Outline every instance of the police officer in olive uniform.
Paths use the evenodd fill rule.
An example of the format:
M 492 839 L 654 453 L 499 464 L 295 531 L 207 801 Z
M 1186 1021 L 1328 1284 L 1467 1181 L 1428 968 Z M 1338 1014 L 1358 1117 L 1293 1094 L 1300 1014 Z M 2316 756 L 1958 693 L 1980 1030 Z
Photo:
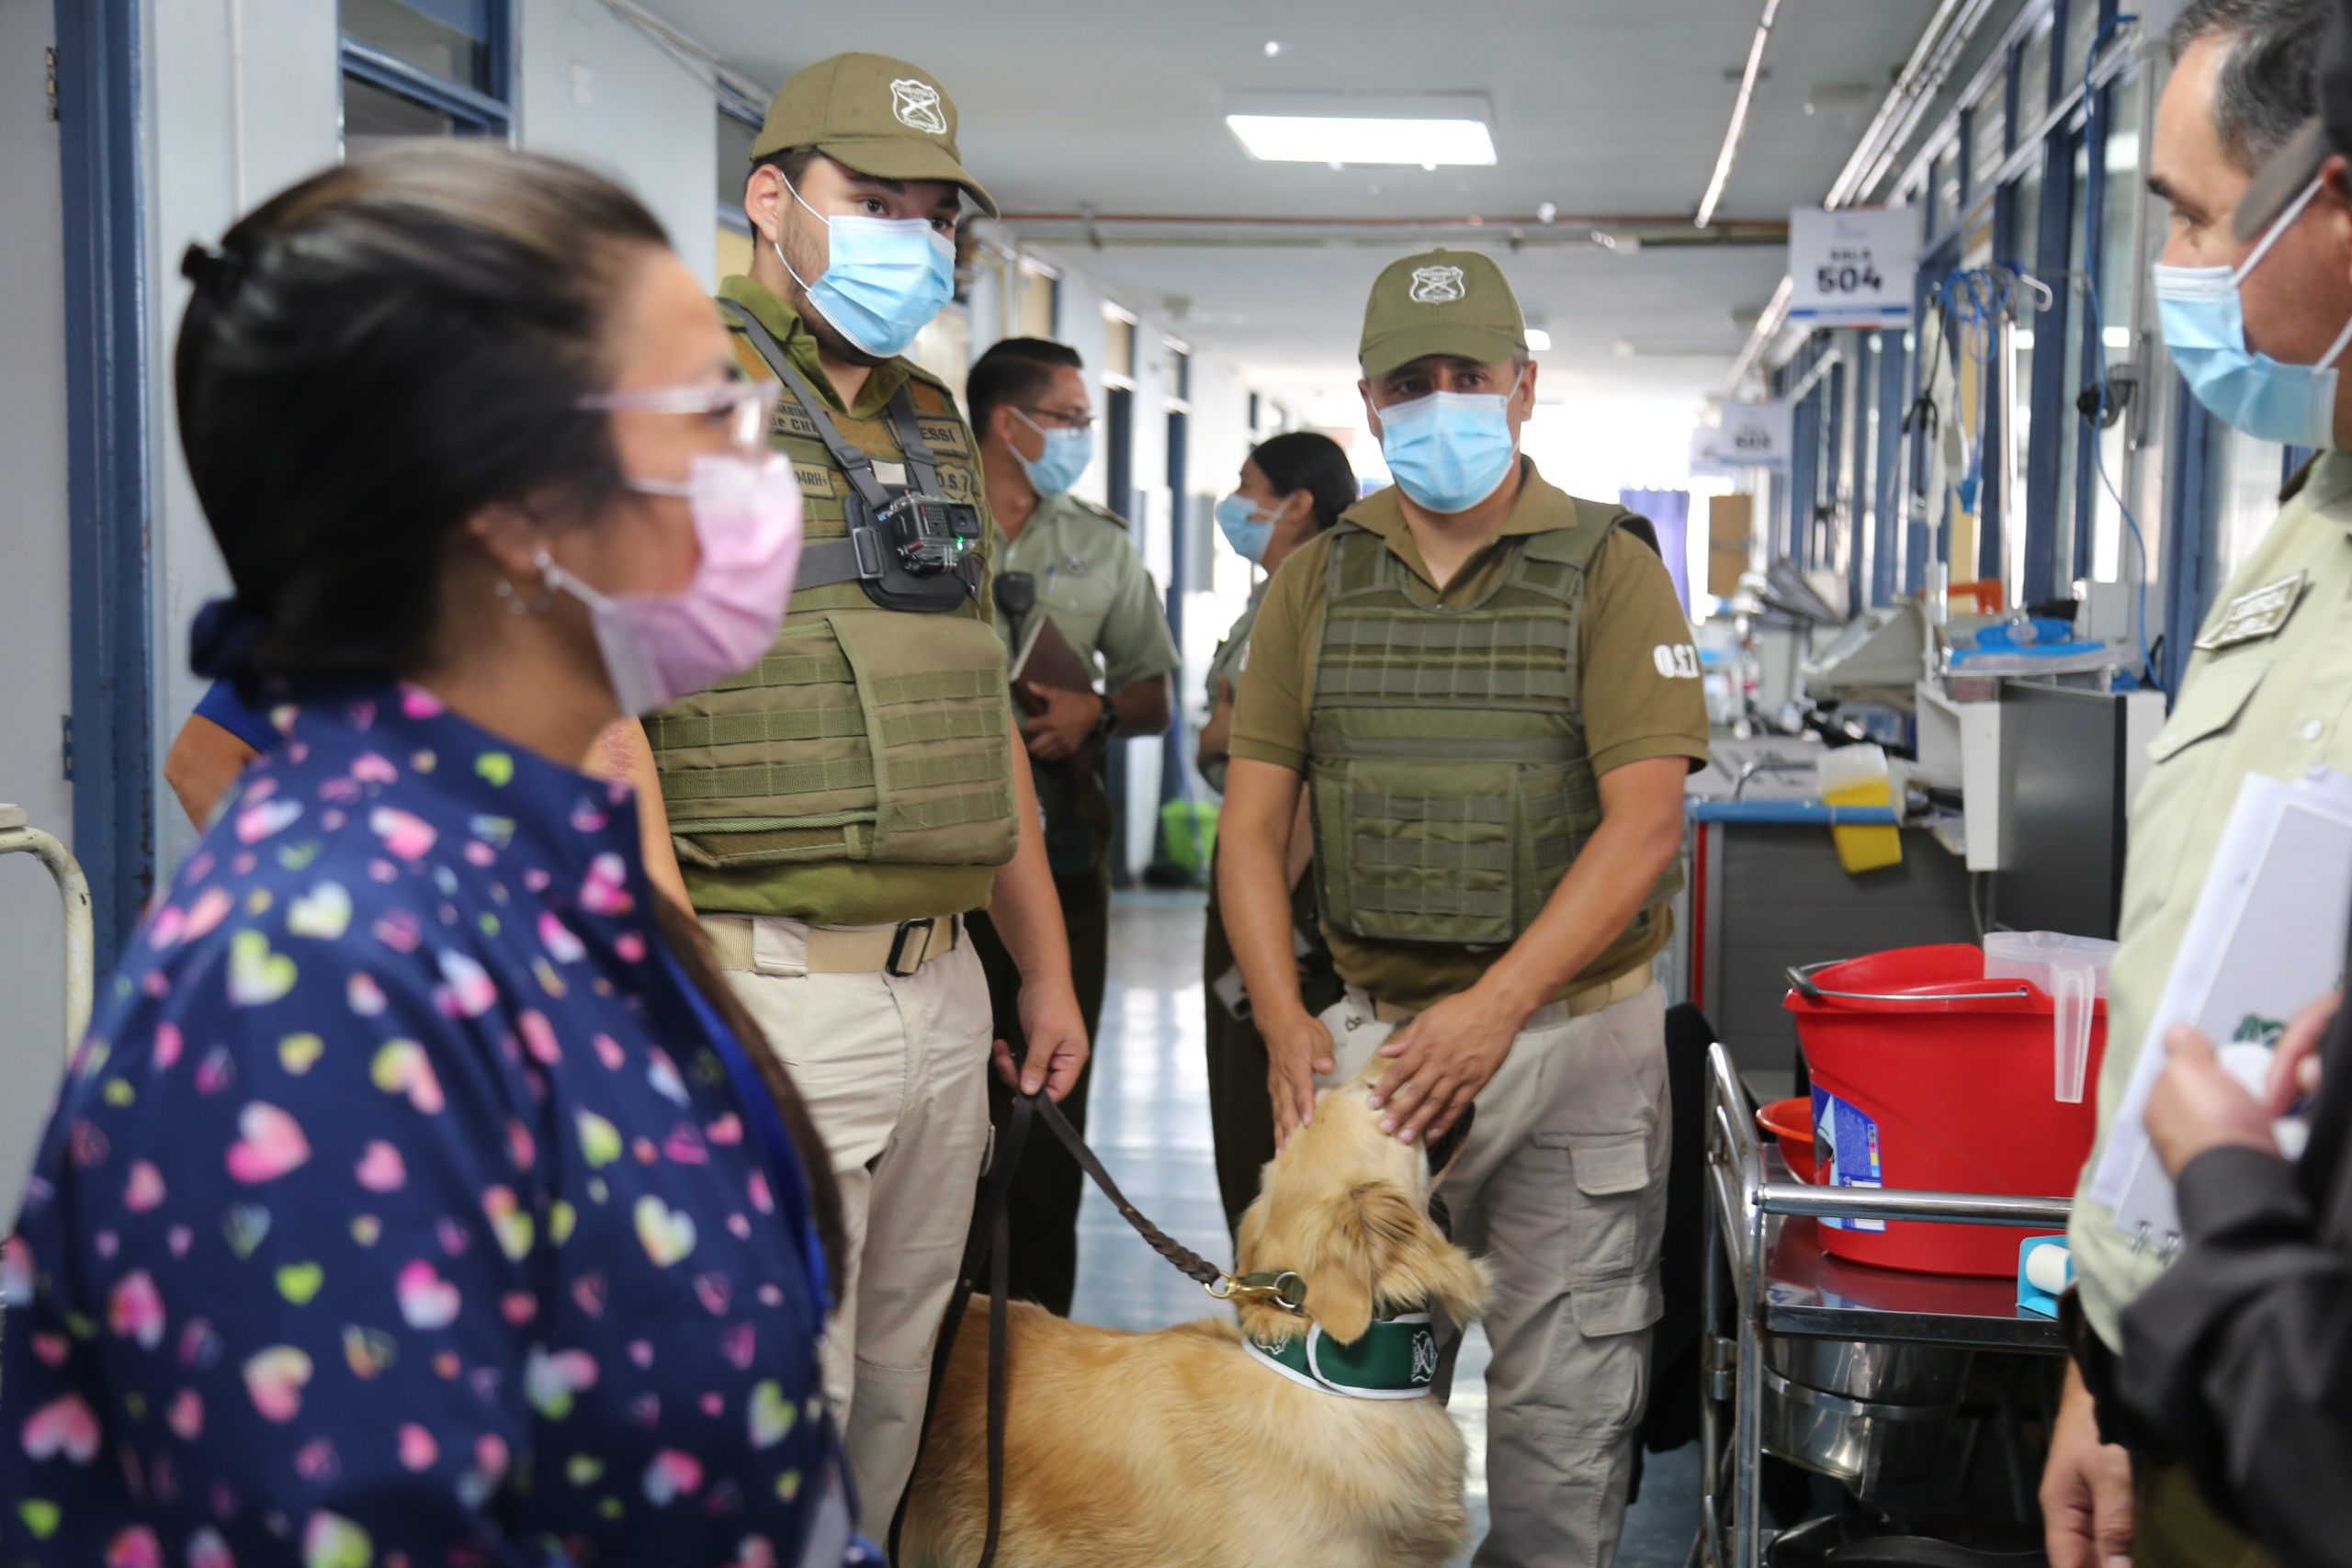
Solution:
M 1395 263 L 1374 284 L 1360 348 L 1368 415 L 1396 483 L 1354 507 L 1284 562 L 1261 605 L 1238 695 L 1220 843 L 1222 908 L 1268 1049 L 1277 1130 L 1285 1137 L 1312 1110 L 1312 1092 L 1381 1057 L 1387 1064 L 1368 1092 L 1385 1129 L 1409 1143 L 1448 1130 L 1476 1100 L 1477 1117 L 1443 1180 L 1457 1235 L 1495 1273 L 1487 1466 L 1492 1522 L 1478 1564 L 1607 1564 L 1617 1548 L 1656 1319 L 1668 1147 L 1663 1001 L 1650 965 L 1669 937 L 1687 775 L 1707 757 L 1708 730 L 1690 626 L 1647 524 L 1611 502 L 1575 499 L 1547 482 L 1516 448 L 1535 396 L 1521 312 L 1499 267 L 1481 254 L 1436 251 Z M 1283 860 L 1303 782 L 1310 787 L 1320 919 L 1348 995 L 1317 1018 L 1301 1005 Z
M 2288 488 L 2280 514 L 2211 603 L 2166 725 L 2147 751 L 2153 765 L 2133 804 L 2098 1101 L 2101 1151 L 2134 1111 L 2128 1092 L 2240 791 L 2249 778 L 2294 779 L 2315 768 L 2352 772 L 2352 420 L 2338 370 L 2352 337 L 2352 213 L 2340 177 L 2324 179 L 2330 149 L 2315 135 L 2266 148 L 2313 109 L 2328 7 L 2318 3 L 2263 9 L 2198 0 L 2177 17 L 2167 39 L 2174 64 L 2157 107 L 2146 172 L 2173 211 L 2154 281 L 2171 362 L 2211 414 L 2256 440 L 2317 448 L 2315 460 Z M 2131 1560 L 2150 1568 L 2259 1568 L 2270 1559 L 2212 1507 L 2185 1467 L 2144 1439 L 2134 1452 L 2101 1439 L 2147 1437 L 2121 1420 L 2115 1380 L 2133 1376 L 2134 1328 L 2167 1330 L 2163 1293 L 2134 1308 L 2164 1274 L 2170 1239 L 2123 1232 L 2113 1212 L 2121 1193 L 2096 1156 L 2085 1168 L 2068 1234 L 2077 1279 L 2066 1308 L 2075 1358 L 2052 1432 L 2041 1495 L 2052 1568 Z M 2257 1213 L 2192 1170 L 2180 1204 L 2190 1239 Z M 2228 1109 L 2226 1089 L 2191 1077 L 2183 1102 Z M 2327 1456 L 2299 1454 L 2316 1474 Z
M 1091 460 L 1093 414 L 1079 354 L 1062 344 L 1026 338 L 1000 341 L 974 364 L 966 389 L 994 524 L 991 557 L 1001 582 L 1023 581 L 1034 604 L 1027 615 L 1047 617 L 1072 649 L 1101 670 L 1101 694 L 1028 683 L 1018 695 L 1031 712 L 1023 724 L 1036 793 L 1044 809 L 1047 854 L 1069 940 L 1073 977 L 1090 1040 L 1098 1025 L 1105 985 L 1111 879 L 1111 813 L 1103 773 L 1108 742 L 1164 732 L 1170 712 L 1170 675 L 1181 664 L 1159 593 L 1121 517 L 1070 492 Z M 1034 1137 L 1024 1150 L 1011 1190 L 1012 1292 L 1062 1314 L 1069 1311 L 1074 1292 L 1081 1172 L 1058 1142 Z M 997 998 L 997 1030 L 1018 1047 L 1022 1022 L 1010 1005 L 1017 991 L 1018 971 L 985 920 L 976 922 L 976 942 Z M 1089 1075 L 1082 1073 L 1061 1108 L 1082 1132 Z M 1001 606 L 998 625 L 1009 646 L 1022 626 Z
M 679 857 L 714 953 L 806 1096 L 841 1180 L 851 1253 L 826 1356 L 826 1380 L 869 1517 L 889 1517 L 914 1461 L 936 1330 L 956 1272 L 988 1137 L 989 993 L 964 919 L 986 908 L 1017 963 L 1028 1055 L 1012 1072 L 1066 1094 L 1088 1049 L 1027 770 L 1014 765 L 1018 744 L 986 587 L 989 525 L 976 446 L 946 389 L 900 355 L 953 292 L 953 241 L 964 197 L 996 210 L 958 159 L 956 108 L 930 73 L 899 60 L 848 53 L 802 70 L 777 94 L 754 149 L 744 204 L 757 237 L 752 275 L 727 279 L 721 296 L 744 373 L 784 384 L 773 443 L 797 468 L 808 537 L 786 626 L 760 666 L 647 720 Z

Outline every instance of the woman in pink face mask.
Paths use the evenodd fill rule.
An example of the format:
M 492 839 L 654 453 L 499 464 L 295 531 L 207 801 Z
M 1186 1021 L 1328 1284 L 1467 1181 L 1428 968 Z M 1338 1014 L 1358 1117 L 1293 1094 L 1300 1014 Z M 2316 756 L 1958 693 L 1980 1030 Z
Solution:
M 361 158 L 289 188 L 184 264 L 195 287 L 175 355 L 178 419 L 190 472 L 237 589 L 198 624 L 198 670 L 239 682 L 279 732 L 137 931 L 62 1090 L 4 1260 L 12 1307 L 0 1360 L 0 1483 L 14 1557 L 34 1564 L 503 1562 L 838 1564 L 866 1561 L 818 1375 L 817 1347 L 842 1247 L 838 1192 L 801 1100 L 641 864 L 630 791 L 574 770 L 608 726 L 755 664 L 775 642 L 799 551 L 797 489 L 765 456 L 769 397 L 741 381 L 709 302 L 637 201 L 582 169 L 492 148 L 447 143 Z

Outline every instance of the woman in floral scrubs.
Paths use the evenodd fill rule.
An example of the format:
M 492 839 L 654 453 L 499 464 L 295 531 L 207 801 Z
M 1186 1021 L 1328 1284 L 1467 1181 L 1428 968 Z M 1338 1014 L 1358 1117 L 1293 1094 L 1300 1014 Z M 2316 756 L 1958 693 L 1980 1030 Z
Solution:
M 177 358 L 183 443 L 239 594 L 198 636 L 200 668 L 250 682 L 281 735 L 139 927 L 70 1072 L 6 1255 L 10 1301 L 0 1375 L 0 1562 L 85 1568 L 777 1565 L 865 1561 L 816 1370 L 837 1202 L 800 1103 L 643 874 L 630 795 L 569 766 L 621 712 L 593 615 L 566 581 L 608 595 L 677 593 L 695 573 L 697 527 L 673 485 L 702 455 L 762 446 L 708 303 L 638 203 L 584 171 L 499 150 L 442 148 L 355 162 L 278 196 L 187 267 L 197 285 Z

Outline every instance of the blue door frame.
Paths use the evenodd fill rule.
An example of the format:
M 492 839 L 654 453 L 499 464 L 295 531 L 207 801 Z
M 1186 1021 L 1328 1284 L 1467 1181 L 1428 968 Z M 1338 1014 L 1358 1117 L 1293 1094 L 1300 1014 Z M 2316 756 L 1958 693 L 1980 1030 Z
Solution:
M 1872 606 L 1893 604 L 1909 580 L 1910 564 L 1904 559 L 1905 520 L 1908 501 L 1903 468 L 1903 424 L 1910 371 L 1910 356 L 1905 347 L 1905 332 L 1893 328 L 1879 333 L 1881 347 L 1876 394 L 1879 400 L 1878 449 L 1875 472 L 1876 497 L 1874 521 L 1877 541 L 1872 558 L 1870 603 Z
M 95 904 L 97 970 L 106 974 L 153 886 L 155 847 L 152 710 L 153 602 L 148 532 L 152 513 L 141 152 L 140 8 L 137 0 L 55 0 L 64 257 L 73 717 L 68 768 L 74 785 L 74 848 L 90 879 Z
M 2167 525 L 2158 551 L 2164 625 L 2158 664 L 2164 692 L 2178 694 L 2208 604 L 2208 574 L 2219 571 L 2218 513 L 2212 492 L 2214 446 L 2219 424 L 2183 385 L 2176 388 L 2173 438 L 2178 456 L 2173 467 Z

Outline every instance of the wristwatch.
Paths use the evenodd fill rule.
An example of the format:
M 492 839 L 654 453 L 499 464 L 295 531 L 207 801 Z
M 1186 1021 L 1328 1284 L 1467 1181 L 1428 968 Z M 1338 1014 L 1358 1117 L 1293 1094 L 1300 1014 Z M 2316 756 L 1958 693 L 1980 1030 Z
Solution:
M 1091 739 L 1099 742 L 1107 742 L 1114 738 L 1121 724 L 1120 715 L 1114 700 L 1108 694 L 1097 694 L 1102 710 L 1092 730 Z

